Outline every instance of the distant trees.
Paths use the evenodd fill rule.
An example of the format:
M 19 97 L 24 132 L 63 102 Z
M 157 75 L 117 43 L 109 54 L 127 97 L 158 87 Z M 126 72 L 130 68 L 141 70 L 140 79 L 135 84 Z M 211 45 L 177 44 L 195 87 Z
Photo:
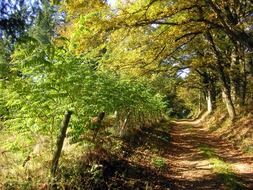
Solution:
M 44 16 L 40 16 L 39 10 L 49 2 L 35 1 L 33 5 L 29 6 L 23 1 L 10 2 L 5 0 L 1 2 L 0 28 L 2 37 L 10 35 L 15 38 L 28 31 L 33 38 L 43 44 L 50 44 L 52 39 L 59 45 L 72 52 L 77 56 L 86 55 L 96 68 L 113 70 L 117 76 L 130 75 L 135 78 L 146 76 L 155 76 L 158 72 L 166 73 L 166 77 L 175 77 L 180 70 L 188 69 L 192 73 L 199 75 L 198 84 L 206 99 L 208 111 L 212 112 L 218 97 L 222 97 L 232 121 L 236 114 L 235 105 L 243 106 L 248 101 L 250 78 L 253 74 L 252 47 L 253 36 L 252 27 L 253 23 L 252 14 L 252 1 L 231 0 L 227 1 L 202 0 L 197 2 L 193 0 L 185 1 L 154 0 L 150 1 L 139 0 L 132 2 L 119 1 L 114 11 L 103 1 L 95 0 L 84 3 L 68 1 L 56 2 L 65 12 L 62 17 L 66 17 L 66 22 L 56 26 L 50 19 L 56 19 L 44 8 Z M 68 46 L 59 39 L 54 38 L 53 27 L 62 36 L 69 41 Z M 1 60 L 8 60 L 8 51 L 2 53 Z M 2 62 L 2 75 L 6 74 L 6 63 Z M 191 84 L 191 78 L 186 76 L 184 82 Z M 26 29 L 32 22 L 37 24 L 30 29 Z M 2 39 L 1 45 L 5 45 L 5 39 Z
M 79 138 L 82 134 L 89 135 L 91 118 L 104 112 L 108 115 L 116 112 L 115 123 L 124 130 L 128 127 L 138 127 L 158 121 L 165 113 L 170 116 L 181 118 L 205 109 L 211 114 L 222 102 L 231 120 L 236 119 L 237 107 L 241 108 L 253 101 L 253 4 L 251 0 L 144 0 L 124 1 L 119 0 L 113 9 L 103 0 L 90 0 L 78 1 L 74 0 L 62 1 L 54 0 L 50 1 L 44 0 L 27 1 L 21 0 L 1 0 L 0 6 L 0 122 L 12 130 L 28 134 L 41 134 L 49 136 L 52 144 L 54 142 L 63 113 L 67 111 L 71 130 L 68 135 L 74 140 Z M 55 174 L 63 141 L 59 140 L 52 173 Z M 67 125 L 63 125 L 64 130 L 60 139 L 65 137 Z M 96 127 L 101 127 L 100 121 Z
M 253 22 L 252 16 L 253 4 L 251 1 L 237 0 L 221 1 L 207 0 L 196 1 L 192 0 L 188 1 L 151 0 L 153 1 L 136 0 L 138 1 L 128 2 L 119 1 L 116 10 L 111 11 L 106 5 L 93 7 L 89 13 L 89 16 L 83 17 L 81 13 L 76 12 L 75 21 L 79 26 L 74 28 L 75 35 L 69 38 L 77 44 L 87 44 L 89 40 L 95 38 L 100 40 L 99 45 L 92 49 L 91 52 L 95 50 L 100 52 L 105 50 L 101 60 L 102 66 L 119 69 L 124 73 L 132 73 L 136 76 L 155 73 L 159 70 L 163 73 L 169 70 L 159 69 L 163 66 L 171 66 L 168 68 L 189 68 L 191 72 L 196 72 L 200 77 L 199 79 L 206 98 L 209 112 L 211 112 L 219 96 L 222 97 L 231 120 L 235 119 L 236 113 L 235 106 L 244 106 L 249 92 L 250 75 L 252 74 L 252 56 L 253 34 L 252 30 Z M 83 49 L 78 53 L 83 53 L 88 50 Z M 89 31 L 88 28 L 93 28 L 93 32 Z M 71 14 L 71 6 L 68 10 Z M 185 81 L 189 81 L 186 76 Z M 160 68 L 157 69 L 158 64 Z
M 39 0 L 28 2 L 24 0 L 13 0 L 15 1 L 2 0 L 0 3 L 0 38 L 6 38 L 10 37 L 13 39 L 15 39 L 21 36 L 25 33 L 27 32 L 27 28 L 33 24 L 34 19 L 39 11 L 41 10 L 41 1 Z

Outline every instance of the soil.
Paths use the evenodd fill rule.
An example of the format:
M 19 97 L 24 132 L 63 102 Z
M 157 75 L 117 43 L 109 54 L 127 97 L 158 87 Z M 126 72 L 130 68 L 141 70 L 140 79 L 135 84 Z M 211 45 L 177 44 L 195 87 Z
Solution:
M 133 138 L 125 140 L 124 148 L 120 157 L 117 156 L 110 164 L 106 181 L 107 189 L 113 189 L 160 190 L 212 190 L 235 189 L 253 189 L 253 157 L 245 155 L 234 147 L 228 142 L 211 133 L 196 121 L 182 121 L 171 124 L 164 123 L 162 127 L 146 128 L 137 132 Z M 212 170 L 212 165 L 209 158 L 200 151 L 200 146 L 205 146 L 211 148 L 217 156 L 232 167 L 235 178 L 242 186 L 228 186 L 223 175 Z

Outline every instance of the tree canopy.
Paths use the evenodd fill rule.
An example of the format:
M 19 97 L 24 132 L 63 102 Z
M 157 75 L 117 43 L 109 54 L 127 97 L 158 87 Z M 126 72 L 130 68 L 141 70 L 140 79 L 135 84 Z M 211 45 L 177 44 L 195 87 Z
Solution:
M 36 0 L 31 1 L 17 0 L 12 1 L 4 0 L 0 3 L 0 83 L 1 87 L 0 108 L 0 130 L 3 122 L 4 127 L 29 137 L 32 143 L 36 141 L 32 134 L 50 137 L 52 145 L 55 141 L 58 133 L 64 131 L 59 129 L 64 113 L 71 113 L 70 122 L 65 122 L 66 126 L 70 126 L 68 137 L 72 138 L 73 142 L 80 142 L 84 138 L 91 137 L 90 133 L 98 131 L 102 124 L 92 124 L 92 119 L 101 113 L 105 113 L 111 128 L 116 125 L 121 132 L 157 123 L 166 118 L 192 118 L 206 110 L 209 115 L 220 109 L 225 110 L 231 121 L 235 121 L 241 110 L 250 105 L 253 101 L 253 0 L 117 0 L 113 6 L 105 0 L 66 0 L 58 1 Z M 22 154 L 28 154 L 30 148 L 24 149 Z M 93 139 L 92 143 L 98 145 L 99 140 Z M 62 144 L 66 135 L 64 133 L 58 137 L 63 138 Z M 51 149 L 61 151 L 61 147 Z

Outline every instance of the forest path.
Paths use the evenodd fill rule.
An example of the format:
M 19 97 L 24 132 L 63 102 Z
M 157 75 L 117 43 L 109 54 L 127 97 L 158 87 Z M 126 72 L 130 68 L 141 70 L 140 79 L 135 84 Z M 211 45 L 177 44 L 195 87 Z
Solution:
M 183 120 L 185 121 L 173 122 L 170 131 L 171 138 L 167 158 L 170 170 L 168 176 L 170 178 L 172 185 L 171 189 L 180 190 L 204 190 L 208 189 L 213 190 L 232 189 L 253 189 L 253 158 L 248 156 L 243 155 L 240 151 L 236 150 L 230 143 L 212 134 L 197 121 Z

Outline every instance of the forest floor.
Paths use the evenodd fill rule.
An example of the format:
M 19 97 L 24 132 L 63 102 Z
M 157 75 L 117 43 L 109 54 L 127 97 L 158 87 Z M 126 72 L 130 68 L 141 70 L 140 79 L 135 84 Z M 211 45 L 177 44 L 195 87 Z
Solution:
M 207 129 L 200 125 L 200 122 L 185 120 L 171 123 L 173 124 L 165 124 L 161 130 L 159 127 L 145 129 L 136 134 L 137 139 L 132 142 L 128 142 L 129 146 L 125 147 L 125 154 L 122 161 L 119 165 L 121 169 L 117 168 L 119 173 L 118 177 L 114 178 L 114 182 L 118 184 L 120 177 L 122 181 L 121 185 L 122 189 L 143 189 L 147 190 L 151 189 L 184 190 L 224 190 L 222 189 L 234 190 L 253 189 L 253 157 L 245 155 L 234 147 L 228 142 L 211 133 Z M 118 185 L 117 189 L 121 189 Z
M 220 137 L 217 133 L 212 132 L 201 124 L 202 118 L 195 120 L 182 120 L 170 123 L 164 122 L 157 125 L 136 130 L 128 136 L 124 138 L 112 138 L 113 145 L 106 148 L 99 148 L 84 154 L 81 158 L 72 156 L 74 150 L 78 153 L 74 146 L 69 150 L 71 157 L 66 157 L 64 161 L 66 164 L 65 170 L 63 164 L 59 172 L 62 178 L 65 175 L 64 180 L 58 182 L 65 184 L 65 189 L 114 190 L 217 190 L 253 190 L 253 156 L 244 154 L 236 148 L 229 142 Z M 30 188 L 6 188 L 4 189 L 45 189 L 43 185 L 48 182 L 41 181 L 40 183 Z M 1 167 L 7 162 L 1 162 L 1 155 L 0 158 L 0 178 L 1 180 Z M 98 162 L 92 167 L 88 163 L 92 163 L 95 159 Z M 6 167 L 11 171 L 12 161 Z M 105 147 L 106 140 L 104 140 L 101 147 Z M 80 164 L 77 164 L 75 158 L 79 158 Z M 41 170 L 45 172 L 48 170 L 45 166 Z M 67 148 L 64 155 L 68 155 Z M 26 183 L 30 184 L 30 177 Z M 24 167 L 20 166 L 18 170 Z M 104 172 L 101 175 L 100 171 Z M 41 175 L 38 172 L 37 176 Z M 34 178 L 36 181 L 36 174 Z M 24 177 L 24 183 L 26 178 Z
M 200 190 L 209 189 L 253 189 L 253 157 L 245 155 L 236 149 L 228 142 L 211 133 L 205 128 L 195 121 L 182 121 L 180 122 L 175 122 L 173 126 L 171 126 L 171 143 L 169 147 L 169 152 L 168 156 L 170 164 L 170 175 L 172 179 L 171 181 L 174 187 L 171 189 L 195 189 L 193 190 L 202 189 Z

